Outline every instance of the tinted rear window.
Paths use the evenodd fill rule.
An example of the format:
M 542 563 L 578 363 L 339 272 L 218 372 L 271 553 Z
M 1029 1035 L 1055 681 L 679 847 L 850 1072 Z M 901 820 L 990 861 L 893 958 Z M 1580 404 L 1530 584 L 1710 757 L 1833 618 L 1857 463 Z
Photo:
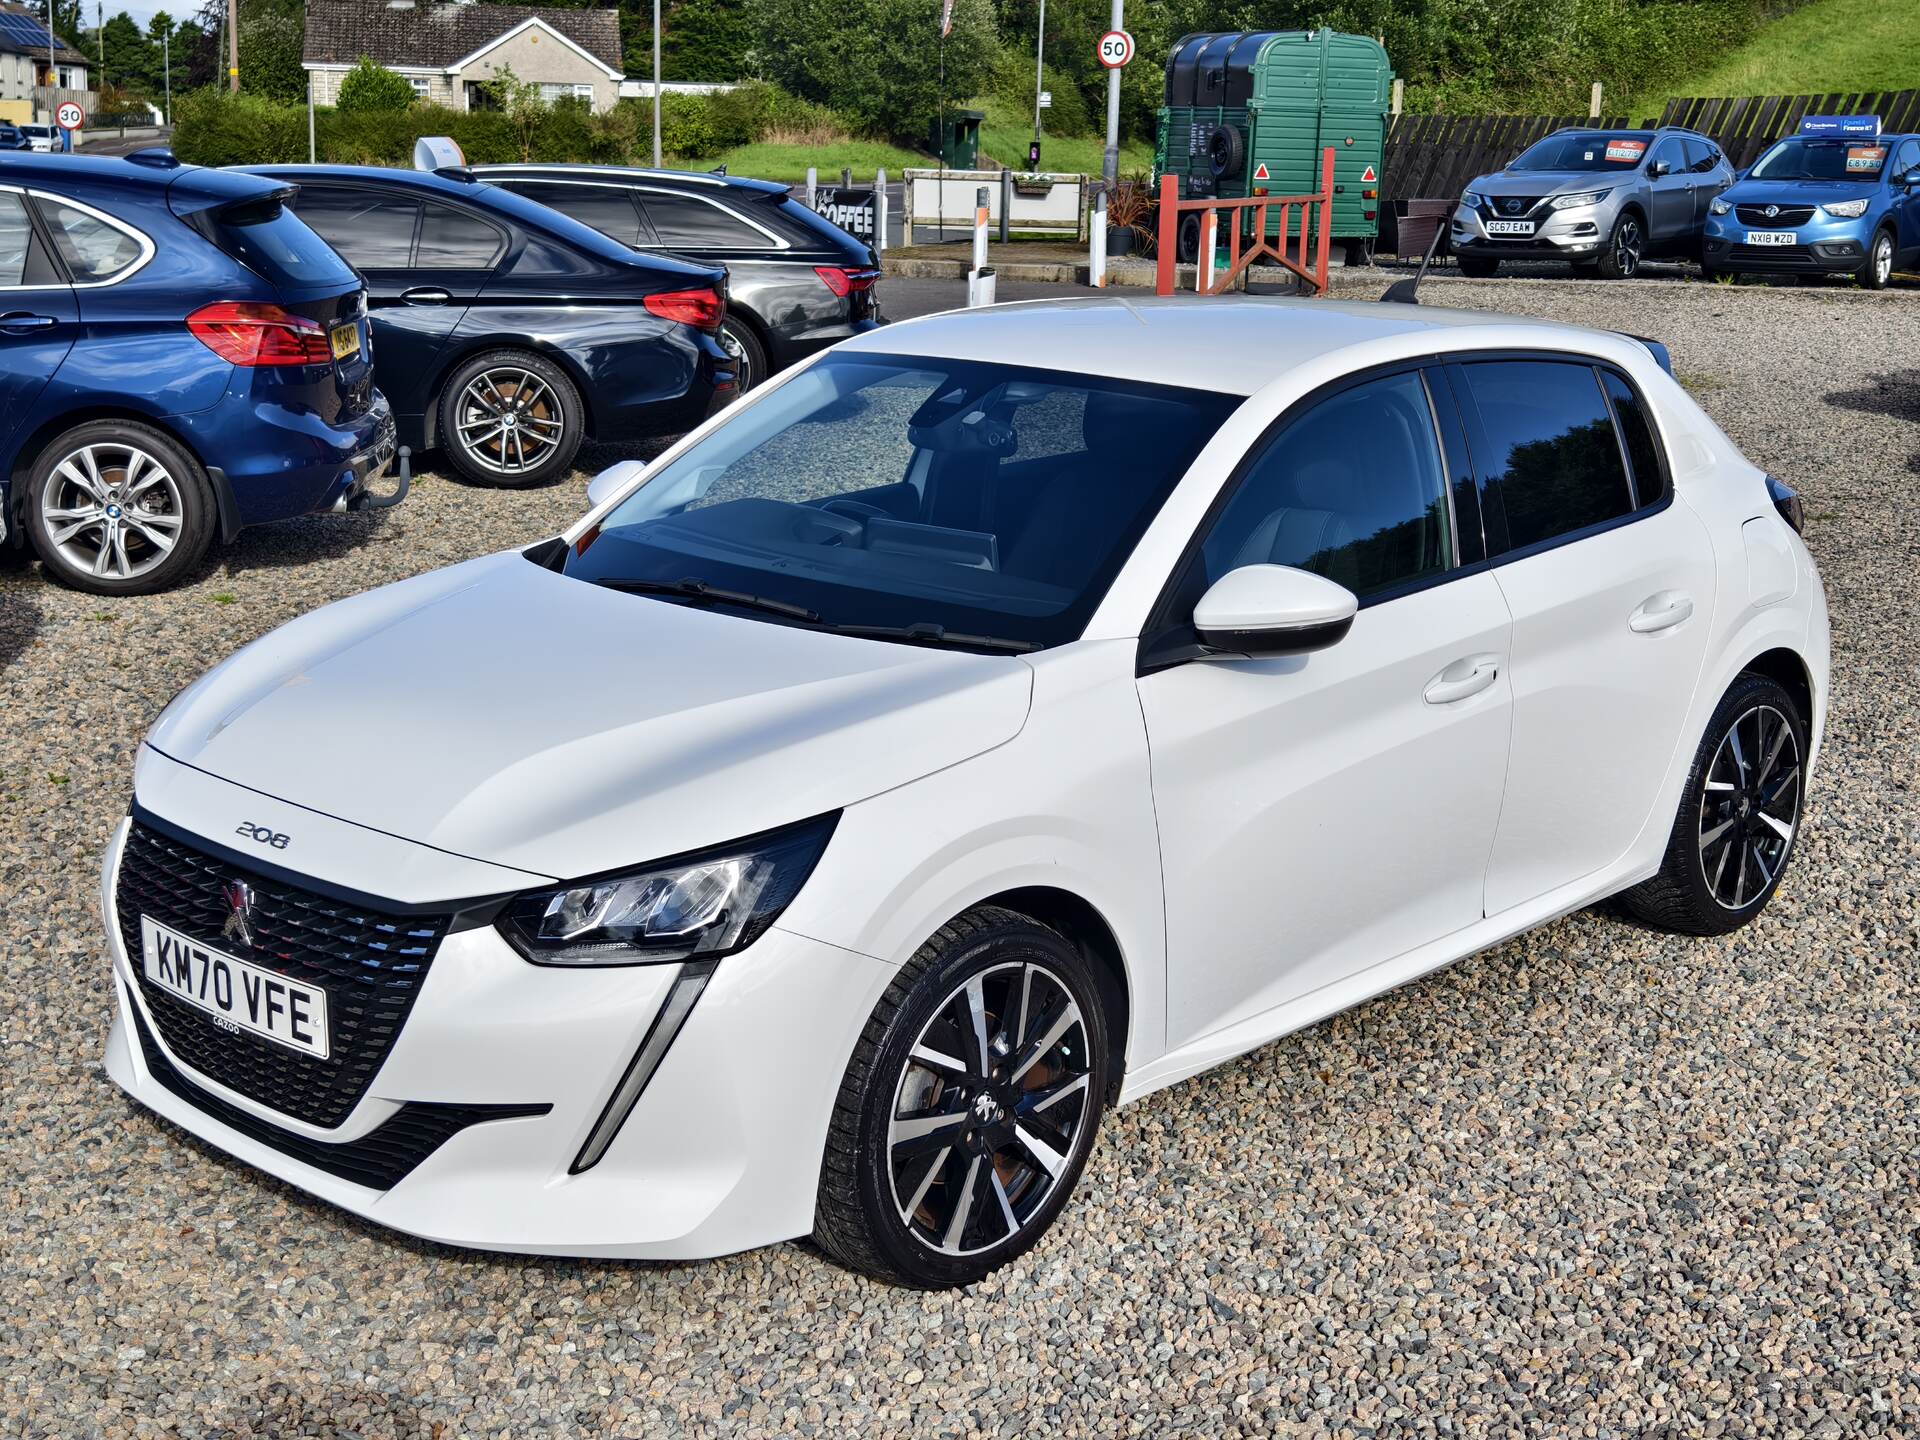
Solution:
M 1620 444 L 1594 370 L 1583 364 L 1542 361 L 1476 362 L 1463 366 L 1486 441 L 1481 470 L 1496 485 L 1506 516 L 1510 549 L 1519 549 L 1628 514 L 1632 506 Z
M 419 268 L 459 269 L 489 269 L 504 247 L 501 235 L 492 225 L 450 207 L 428 203 L 421 218 L 416 263 Z
M 505 182 L 504 187 L 584 224 L 624 245 L 637 247 L 643 243 L 639 214 L 627 192 L 618 188 L 585 184 L 521 181 Z
M 639 198 L 660 245 L 669 248 L 771 248 L 774 244 L 765 234 L 721 206 L 701 198 L 649 191 Z
M 357 277 L 345 260 L 319 235 L 292 212 L 276 201 L 266 205 L 251 205 L 222 212 L 215 221 L 216 238 L 221 247 L 273 284 L 299 287 L 357 284 Z

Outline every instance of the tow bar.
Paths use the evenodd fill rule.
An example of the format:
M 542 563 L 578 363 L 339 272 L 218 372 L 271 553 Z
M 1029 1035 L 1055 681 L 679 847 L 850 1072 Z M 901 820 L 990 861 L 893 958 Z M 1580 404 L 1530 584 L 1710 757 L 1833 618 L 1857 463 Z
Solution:
M 349 512 L 357 512 L 381 510 L 395 506 L 404 500 L 410 488 L 410 447 L 402 445 L 397 450 L 397 488 L 388 495 L 378 495 L 368 490 L 363 490 L 345 498 L 343 508 Z

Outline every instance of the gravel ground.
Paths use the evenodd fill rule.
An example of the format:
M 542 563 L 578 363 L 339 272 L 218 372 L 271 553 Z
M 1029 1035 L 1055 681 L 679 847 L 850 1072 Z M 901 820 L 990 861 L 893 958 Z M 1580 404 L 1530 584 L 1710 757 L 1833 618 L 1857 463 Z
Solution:
M 792 1245 L 685 1267 L 506 1259 L 450 1251 L 378 1231 L 220 1157 L 122 1099 L 98 1065 L 109 1006 L 95 898 L 99 851 L 125 804 L 136 741 L 170 694 L 248 638 L 322 601 L 552 530 L 581 505 L 584 476 L 535 494 L 484 493 L 431 476 L 389 517 L 302 520 L 250 534 L 193 584 L 169 596 L 115 604 L 57 590 L 29 571 L 0 574 L 0 939 L 12 964 L 0 1025 L 8 1120 L 0 1139 L 0 1433 L 11 1436 L 351 1437 L 846 1433 L 1113 1435 L 1909 1435 L 1920 1433 L 1920 982 L 1915 981 L 1920 738 L 1913 576 L 1920 540 L 1920 308 L 1911 294 L 1435 280 L 1433 301 L 1526 311 L 1660 335 L 1705 406 L 1752 457 L 1802 485 L 1834 610 L 1836 683 L 1828 744 L 1795 868 L 1763 920 L 1725 941 L 1681 942 L 1584 912 L 1111 1116 L 1079 1196 L 1039 1249 L 967 1295 L 879 1289 Z

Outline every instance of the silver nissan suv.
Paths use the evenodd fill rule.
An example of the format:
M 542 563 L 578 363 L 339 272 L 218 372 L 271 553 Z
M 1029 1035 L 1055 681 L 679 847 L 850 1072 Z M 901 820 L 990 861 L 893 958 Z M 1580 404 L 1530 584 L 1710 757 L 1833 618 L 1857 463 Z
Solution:
M 1654 129 L 1567 128 L 1542 138 L 1499 171 L 1470 181 L 1452 217 L 1450 244 L 1465 275 L 1492 276 L 1503 260 L 1565 261 L 1578 273 L 1623 279 L 1634 274 L 1643 259 L 1670 256 L 1697 259 L 1709 204 L 1736 179 L 1731 165 L 1715 143 L 1694 131 L 1665 127 Z

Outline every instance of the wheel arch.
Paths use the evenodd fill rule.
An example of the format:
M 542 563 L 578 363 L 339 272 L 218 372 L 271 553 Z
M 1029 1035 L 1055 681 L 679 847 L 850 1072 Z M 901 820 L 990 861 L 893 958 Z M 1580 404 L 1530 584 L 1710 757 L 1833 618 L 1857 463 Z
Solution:
M 1108 1103 L 1117 1102 L 1126 1068 L 1126 1057 L 1132 1017 L 1132 986 L 1122 949 L 1113 926 L 1093 904 L 1072 891 L 1050 886 L 1025 886 L 983 897 L 977 904 L 1011 910 L 1055 930 L 1077 945 L 1090 962 L 1103 990 L 1109 1062 Z
M 27 503 L 27 483 L 36 460 L 49 443 L 63 432 L 97 421 L 129 421 L 156 430 L 187 452 L 206 474 L 215 492 L 216 509 L 223 522 L 221 540 L 232 538 L 224 530 L 225 506 L 231 506 L 231 496 L 222 493 L 224 478 L 211 469 L 194 443 L 166 418 L 129 402 L 117 404 L 85 404 L 64 409 L 42 421 L 17 441 L 7 476 L 9 483 L 9 534 L 22 533 L 21 543 L 26 544 L 23 526 Z M 22 521 L 20 532 L 15 530 L 14 521 Z
M 1815 697 L 1811 669 L 1798 651 L 1778 645 L 1755 656 L 1742 669 L 1742 673 L 1757 673 L 1781 685 L 1801 708 L 1801 717 L 1811 733 L 1815 723 Z

